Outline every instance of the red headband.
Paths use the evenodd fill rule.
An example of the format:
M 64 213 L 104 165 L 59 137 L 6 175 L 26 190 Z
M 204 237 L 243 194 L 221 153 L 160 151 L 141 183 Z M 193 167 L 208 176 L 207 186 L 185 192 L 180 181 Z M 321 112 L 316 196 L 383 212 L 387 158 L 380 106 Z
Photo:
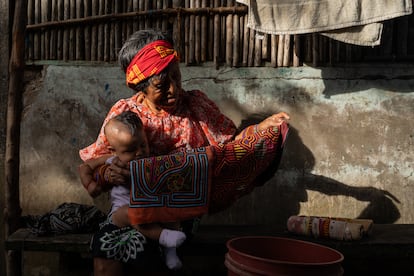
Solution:
M 173 61 L 178 60 L 178 56 L 177 52 L 173 49 L 171 44 L 164 40 L 158 40 L 151 43 L 142 48 L 135 56 L 132 60 L 128 67 L 126 71 L 126 82 L 128 86 L 131 85 L 135 86 L 136 85 L 145 79 L 158 74 L 164 69 Z

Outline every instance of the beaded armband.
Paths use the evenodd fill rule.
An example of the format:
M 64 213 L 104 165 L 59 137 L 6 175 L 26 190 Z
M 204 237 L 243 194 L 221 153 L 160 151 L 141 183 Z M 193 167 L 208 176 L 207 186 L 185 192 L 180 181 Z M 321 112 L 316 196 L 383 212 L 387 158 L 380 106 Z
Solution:
M 94 172 L 94 177 L 97 184 L 97 185 L 101 187 L 103 191 L 108 191 L 112 187 L 111 183 L 110 170 L 108 170 L 108 169 L 110 165 L 108 164 L 104 164 L 97 168 Z

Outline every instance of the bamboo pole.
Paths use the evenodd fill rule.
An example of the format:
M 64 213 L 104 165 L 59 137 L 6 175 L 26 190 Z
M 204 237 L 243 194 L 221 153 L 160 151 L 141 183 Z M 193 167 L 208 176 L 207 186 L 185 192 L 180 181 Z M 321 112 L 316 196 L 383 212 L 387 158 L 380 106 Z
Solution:
M 290 47 L 291 35 L 285 35 L 284 47 L 283 56 L 283 66 L 286 67 L 290 66 Z
M 219 14 L 215 14 L 214 17 L 214 37 L 215 35 L 214 42 L 214 46 L 213 57 L 214 63 L 217 69 L 219 67 L 220 59 L 220 47 L 221 35 L 220 16 Z M 220 1 L 218 0 L 214 0 L 214 7 L 218 7 L 220 5 Z
M 173 33 L 172 33 L 175 46 L 178 51 L 181 57 L 184 53 L 183 45 L 182 40 L 183 42 L 182 35 L 182 31 L 183 27 L 181 13 L 177 13 L 176 19 L 173 22 Z M 180 0 L 173 0 L 172 5 L 173 8 L 177 8 L 181 6 Z
M 143 2 L 138 0 L 133 0 L 132 7 L 132 11 L 138 11 L 139 9 L 139 2 Z M 136 21 L 134 18 L 133 23 L 132 33 L 139 29 L 139 22 L 138 18 Z M 121 12 L 116 9 L 115 8 L 115 12 L 117 13 Z M 114 1 L 116 4 L 117 5 L 119 1 L 115 0 Z
M 37 60 L 41 58 L 41 57 L 40 48 L 41 50 L 40 43 L 41 39 L 40 38 L 40 34 L 39 32 L 35 32 L 34 35 L 34 59 Z M 40 12 L 40 0 L 33 0 L 35 1 L 34 8 L 35 6 L 34 16 L 34 20 L 35 24 L 39 24 L 41 23 L 40 18 L 41 13 Z
M 195 24 L 195 28 L 194 33 L 195 39 L 194 44 L 195 42 L 194 48 L 195 54 L 194 56 L 196 65 L 197 64 L 199 64 L 201 60 L 201 19 L 200 15 L 196 15 L 194 16 Z M 194 3 L 194 8 L 200 8 L 200 2 L 199 0 L 195 0 Z
M 261 66 L 262 62 L 262 37 L 260 37 L 257 35 L 255 36 L 254 57 L 254 66 L 257 67 Z
M 207 16 L 205 15 L 201 15 L 200 24 L 200 31 L 201 29 L 200 38 L 200 62 L 204 62 L 207 60 L 208 54 L 208 49 L 207 44 L 208 42 L 207 35 L 209 32 L 208 33 Z M 207 0 L 202 0 L 201 2 L 201 6 L 202 8 L 206 8 L 207 6 Z
M 78 26 L 76 29 L 76 46 L 75 59 L 78 60 L 84 60 L 85 58 L 85 43 L 84 26 Z M 84 5 L 83 0 L 76 0 L 76 18 L 83 18 L 85 17 L 84 10 Z
M 53 60 L 55 60 L 57 57 L 57 29 L 51 29 L 50 34 L 50 44 L 49 42 L 50 48 L 50 54 L 49 58 Z M 50 11 L 51 9 L 51 15 L 50 20 L 53 21 L 57 21 L 58 19 L 58 9 L 57 4 L 58 0 L 52 0 L 51 2 L 51 6 Z
M 318 48 L 318 38 L 317 40 L 318 34 L 313 33 L 312 36 L 312 65 L 315 67 L 317 67 L 319 63 Z
M 57 31 L 57 41 L 56 45 L 57 49 L 57 58 L 58 60 L 62 60 L 63 58 L 63 30 L 62 28 L 58 28 Z M 57 0 L 58 18 L 58 20 L 64 20 L 64 4 L 62 0 Z
M 105 22 L 107 23 L 103 23 L 103 36 L 102 34 L 103 39 L 102 44 L 103 42 L 103 53 L 104 51 L 103 60 L 107 63 L 110 59 L 110 52 L 111 48 L 110 46 L 111 42 L 110 41 L 112 37 L 111 36 L 111 23 L 109 22 Z M 109 14 L 111 10 L 111 0 L 105 0 L 103 4 L 104 4 L 103 14 Z
M 103 61 L 104 59 L 104 22 L 100 22 L 98 26 L 97 46 L 97 60 L 99 61 Z M 105 0 L 99 0 L 99 8 L 98 12 L 100 16 L 104 15 L 105 5 Z
M 233 50 L 233 16 L 231 15 L 227 15 L 226 18 L 225 27 L 226 25 L 225 31 L 226 39 L 222 41 L 226 41 L 225 53 L 225 57 L 226 63 L 228 66 L 232 66 Z
M 184 30 L 183 28 L 184 35 L 184 54 L 183 54 L 185 58 L 184 57 L 185 64 L 189 64 L 190 54 L 189 55 L 190 48 L 189 50 L 190 45 L 189 38 L 190 34 L 189 36 L 190 27 L 189 29 L 190 20 L 189 16 L 184 15 Z M 189 7 L 190 5 L 190 0 L 185 0 L 185 4 L 184 5 L 185 7 Z
M 69 36 L 69 31 L 66 27 L 64 30 L 63 37 L 63 58 L 64 60 L 68 60 L 69 58 L 69 43 L 70 45 Z M 64 3 L 64 21 L 69 20 L 70 16 L 70 2 L 69 0 L 65 0 Z
M 278 41 L 278 45 L 277 50 L 278 50 L 277 55 L 277 65 L 278 67 L 282 67 L 283 66 L 284 48 L 285 35 L 279 35 Z
M 267 34 L 263 34 L 262 43 L 262 50 L 261 48 L 262 55 L 262 59 L 264 60 L 268 60 L 269 56 L 269 52 L 268 51 L 269 47 L 268 42 L 269 35 Z
M 156 27 L 157 29 L 161 29 L 162 31 L 162 23 L 164 19 L 164 17 L 157 17 L 156 23 Z M 154 4 L 155 4 L 154 9 L 159 10 L 161 9 L 162 11 L 162 0 L 156 0 Z
M 138 11 L 136 12 L 145 12 L 145 1 L 139 1 L 138 6 Z M 144 29 L 145 27 L 145 17 L 141 16 L 139 18 L 138 16 L 139 23 L 139 27 L 140 29 Z M 174 2 L 178 2 L 175 0 L 173 0 L 173 8 L 174 6 Z M 179 16 L 178 14 L 177 17 Z
M 278 47 L 277 49 L 278 43 L 278 36 L 272 34 L 271 37 L 271 66 L 273 67 L 277 67 L 277 55 Z
M 232 66 L 233 50 L 232 43 L 233 45 L 233 16 L 234 15 L 230 14 L 225 16 L 223 24 L 223 43 L 225 40 L 225 45 L 223 49 L 223 53 L 225 53 L 225 59 L 226 63 L 228 66 Z M 234 5 L 234 1 L 232 0 L 228 0 L 227 2 L 227 6 L 232 6 Z
M 293 38 L 294 38 L 293 51 L 293 66 L 296 67 L 300 66 L 300 55 L 301 51 L 300 46 L 300 35 L 294 35 Z
M 69 30 L 69 60 L 71 60 L 71 61 L 76 59 L 76 41 L 78 40 L 76 36 L 76 26 L 71 26 Z M 76 0 L 71 0 L 70 3 L 70 18 L 76 20 Z
M 84 28 L 84 35 L 85 47 L 84 51 L 85 55 L 85 60 L 91 60 L 91 29 L 90 25 L 85 25 Z M 91 2 L 93 0 L 85 0 L 84 3 L 84 17 L 87 17 L 91 15 L 91 7 L 92 9 Z
M 204 8 L 170 8 L 159 10 L 150 10 L 132 12 L 128 12 L 117 14 L 111 14 L 91 16 L 86 18 L 72 19 L 62 21 L 52 22 L 46 22 L 30 25 L 27 26 L 27 30 L 31 30 L 54 27 L 87 24 L 106 22 L 113 20 L 127 19 L 132 18 L 151 15 L 154 17 L 159 16 L 175 16 L 179 12 L 183 15 L 196 15 L 206 14 L 215 15 L 238 14 L 247 14 L 247 8 L 243 6 L 238 7 L 226 7 Z
M 126 24 L 126 28 L 127 36 L 130 36 L 133 32 L 133 24 L 128 24 L 128 21 Z M 126 7 L 128 12 L 133 12 L 133 0 L 127 0 L 127 5 Z
M 119 51 L 122 46 L 122 36 L 121 29 L 122 31 L 122 26 L 120 22 L 116 22 L 115 24 L 114 33 L 114 55 L 113 60 L 115 60 L 117 59 L 117 55 Z M 116 13 L 118 13 L 122 12 L 122 6 L 120 2 L 121 1 L 114 1 L 115 3 L 114 9 Z M 137 29 L 139 25 L 137 21 Z
M 188 53 L 187 57 L 188 57 L 186 64 L 194 64 L 195 62 L 195 16 L 196 15 L 192 14 L 190 15 L 189 16 L 189 24 L 185 26 L 187 26 L 189 27 L 188 34 Z M 195 0 L 190 0 L 189 2 L 190 8 L 194 8 Z
M 29 60 L 33 60 L 34 58 L 34 34 L 32 33 L 28 34 L 29 42 L 27 49 L 26 47 L 26 58 Z M 28 24 L 34 24 L 35 22 L 35 0 L 28 0 Z
M 215 38 L 214 29 L 214 16 L 208 16 L 208 48 L 207 46 L 208 51 L 207 60 L 212 61 L 214 60 L 214 36 Z M 214 7 L 214 1 L 211 0 L 210 3 L 210 7 Z
M 242 66 L 246 67 L 248 64 L 249 48 L 250 32 L 250 28 L 247 27 L 247 16 L 243 16 L 244 24 L 243 33 L 243 53 L 242 62 Z
M 45 54 L 46 49 L 45 44 L 45 39 L 47 31 L 46 29 L 45 31 L 41 32 L 40 35 L 40 59 L 46 59 Z M 46 13 L 46 9 L 45 9 L 47 2 L 44 0 L 40 0 L 40 11 L 39 9 L 40 17 L 40 22 L 47 22 Z
M 94 23 L 91 28 L 91 59 L 92 61 L 96 61 L 98 58 L 98 27 L 97 22 L 92 22 L 90 23 Z M 95 0 L 92 0 L 91 12 L 93 16 L 96 16 L 99 12 L 99 1 Z
M 47 59 L 49 47 L 46 47 L 47 41 L 48 41 L 47 38 L 48 30 L 46 30 L 42 32 L 40 36 L 40 45 L 41 59 Z M 40 3 L 40 19 L 42 23 L 44 22 L 48 22 L 47 17 L 47 2 L 43 0 L 41 0 Z
M 249 32 L 249 44 L 248 61 L 248 67 L 252 67 L 254 64 L 254 57 L 255 39 L 255 31 L 252 29 L 250 29 Z
M 4 218 L 6 223 L 5 228 L 5 233 L 7 237 L 19 228 L 19 223 L 22 210 L 20 205 L 19 176 L 20 156 L 19 158 L 20 138 L 20 126 L 22 106 L 22 98 L 24 86 L 23 84 L 25 61 L 25 28 L 27 24 L 27 0 L 16 0 L 15 3 L 12 33 L 12 45 L 9 63 L 9 82 L 7 107 L 6 130 L 5 172 L 5 203 Z M 9 251 L 7 254 L 7 275 L 12 276 L 21 275 L 21 252 L 15 251 Z
M 233 39 L 232 50 L 232 65 L 233 67 L 237 67 L 239 66 L 240 46 L 240 20 L 239 16 L 235 15 L 233 15 L 233 36 L 232 41 Z

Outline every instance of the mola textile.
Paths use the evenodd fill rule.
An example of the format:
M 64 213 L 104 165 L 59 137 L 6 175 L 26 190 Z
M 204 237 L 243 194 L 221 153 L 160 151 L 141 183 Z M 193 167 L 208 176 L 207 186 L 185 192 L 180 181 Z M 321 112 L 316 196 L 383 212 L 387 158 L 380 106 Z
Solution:
M 253 128 L 247 128 L 242 139 L 219 145 L 203 147 L 192 150 L 182 151 L 168 155 L 146 158 L 131 162 L 131 180 L 132 180 L 129 217 L 132 224 L 139 224 L 157 222 L 179 221 L 194 218 L 209 213 L 214 213 L 225 209 L 242 196 L 248 194 L 256 187 L 263 184 L 273 176 L 279 164 L 285 138 L 289 128 L 285 123 L 278 127 L 272 128 L 259 132 L 252 132 Z

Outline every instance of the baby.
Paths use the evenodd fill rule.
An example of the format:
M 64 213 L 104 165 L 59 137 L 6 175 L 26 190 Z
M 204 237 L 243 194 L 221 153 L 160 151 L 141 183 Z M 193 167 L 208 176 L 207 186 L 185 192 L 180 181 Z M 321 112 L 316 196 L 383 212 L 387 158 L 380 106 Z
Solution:
M 79 171 L 81 182 L 85 188 L 92 197 L 98 196 L 102 191 L 110 189 L 111 203 L 111 210 L 109 216 L 113 223 L 119 227 L 129 226 L 128 211 L 130 195 L 130 188 L 128 184 L 110 187 L 106 187 L 100 184 L 106 181 L 100 181 L 98 177 L 99 173 L 94 173 L 95 169 L 102 168 L 102 164 L 110 164 L 115 156 L 125 163 L 137 159 L 148 157 L 149 153 L 149 148 L 146 135 L 140 118 L 134 113 L 129 110 L 110 119 L 104 128 L 105 135 L 110 146 L 109 148 L 113 153 L 113 155 L 108 155 L 95 159 L 88 160 L 79 166 Z M 166 265 L 170 269 L 176 270 L 182 267 L 182 261 L 177 257 L 176 249 L 186 240 L 186 235 L 180 230 L 180 222 L 173 222 L 159 224 L 155 223 L 139 225 L 131 225 L 149 239 L 158 240 L 164 251 Z M 110 170 L 106 170 L 104 175 L 109 181 L 111 177 Z

